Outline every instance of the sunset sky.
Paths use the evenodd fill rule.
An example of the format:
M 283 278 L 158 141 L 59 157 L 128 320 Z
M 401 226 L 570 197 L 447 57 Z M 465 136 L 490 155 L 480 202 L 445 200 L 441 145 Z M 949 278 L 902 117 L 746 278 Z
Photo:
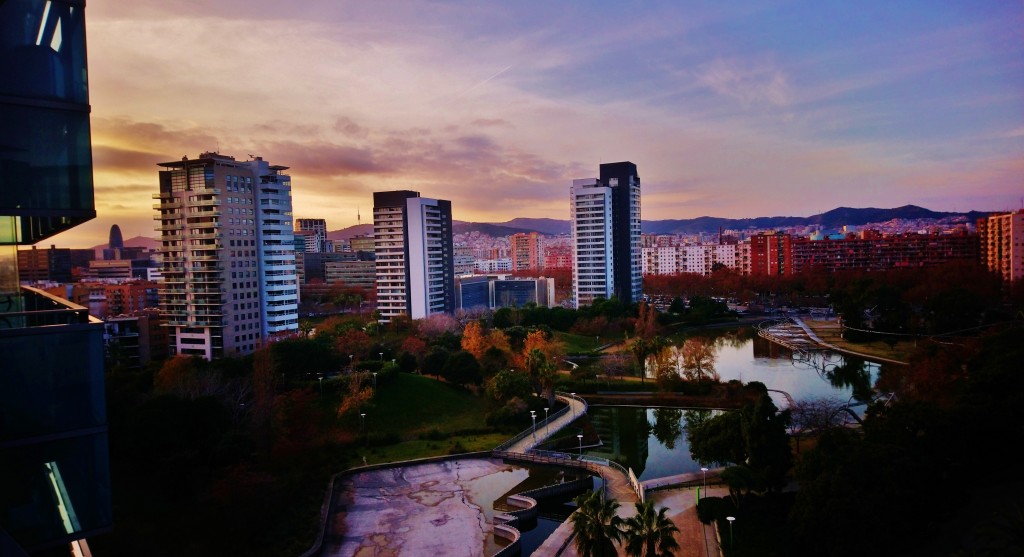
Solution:
M 157 192 L 157 163 L 212 150 L 244 159 L 253 154 L 291 168 L 295 217 L 325 217 L 331 230 L 356 224 L 357 208 L 368 223 L 374 190 L 415 189 L 427 197 L 451 199 L 457 220 L 497 222 L 517 217 L 568 218 L 568 188 L 573 178 L 594 177 L 601 162 L 629 160 L 639 165 L 644 219 L 810 215 L 838 207 L 894 207 L 910 203 L 936 210 L 1002 210 L 1020 207 L 1024 193 L 1024 4 L 1018 1 L 702 2 L 415 1 L 101 0 L 87 4 L 88 46 L 97 219 L 47 242 L 69 248 L 104 243 L 110 224 L 119 224 L 125 236 L 155 236 L 151 194 Z

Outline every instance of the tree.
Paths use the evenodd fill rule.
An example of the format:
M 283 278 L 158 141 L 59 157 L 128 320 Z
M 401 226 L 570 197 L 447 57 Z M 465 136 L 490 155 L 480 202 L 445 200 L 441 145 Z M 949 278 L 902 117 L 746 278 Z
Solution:
M 743 497 L 747 495 L 756 484 L 753 473 L 748 466 L 742 464 L 728 467 L 721 472 L 720 479 L 726 483 L 734 506 L 738 509 Z
M 557 377 L 554 363 L 539 349 L 534 348 L 527 354 L 525 366 L 533 383 L 536 387 L 538 393 L 546 397 L 548 401 L 549 406 L 554 406 L 555 401 L 554 390 L 554 384 Z
M 517 397 L 524 399 L 530 397 L 532 387 L 530 379 L 527 374 L 523 372 L 508 369 L 497 372 L 487 384 L 487 391 L 490 396 L 499 401 L 507 401 Z
M 643 503 L 635 503 L 636 514 L 625 521 L 625 551 L 631 557 L 670 557 L 681 547 L 674 537 L 679 531 L 675 524 L 665 515 L 669 508 L 663 507 L 655 513 L 653 501 L 648 500 Z
M 354 355 L 358 358 L 362 359 L 368 356 L 373 345 L 373 339 L 366 333 L 361 330 L 355 329 L 351 329 L 338 336 L 335 346 L 339 353 L 349 355 Z
M 683 370 L 687 379 L 694 381 L 701 382 L 707 379 L 719 380 L 714 365 L 717 356 L 715 346 L 704 339 L 698 338 L 688 338 L 684 343 L 682 349 Z
M 348 389 L 343 393 L 341 402 L 337 408 L 337 413 L 338 417 L 342 417 L 354 415 L 367 407 L 373 399 L 373 393 L 372 380 L 369 373 L 362 372 L 360 373 L 354 373 L 348 376 Z
M 675 441 L 683 434 L 682 419 L 682 410 L 670 408 L 658 408 L 654 410 L 655 423 L 651 425 L 651 431 L 655 436 L 657 440 L 664 444 L 667 449 L 671 450 L 675 448 Z
M 635 322 L 634 327 L 635 336 L 640 338 L 649 339 L 654 338 L 658 331 L 657 322 L 657 310 L 646 302 L 641 301 L 639 305 L 638 316 Z
M 483 326 L 479 321 L 471 321 L 466 326 L 462 333 L 461 348 L 472 355 L 479 360 L 489 346 L 487 335 L 484 331 Z
M 446 349 L 442 347 L 433 347 L 426 355 L 423 360 L 422 369 L 423 373 L 440 376 L 445 365 L 451 353 Z
M 476 359 L 471 353 L 464 351 L 458 351 L 449 356 L 442 369 L 442 376 L 448 381 L 459 386 L 478 385 L 482 382 L 479 364 Z
M 732 411 L 721 414 L 696 423 L 688 421 L 687 434 L 691 455 L 695 460 L 705 463 L 717 462 L 722 463 L 726 462 L 741 463 L 746 459 L 746 444 L 743 434 L 743 416 L 741 412 Z
M 792 452 L 787 431 L 791 421 L 789 410 L 779 412 L 767 393 L 763 393 L 753 405 L 746 405 L 742 411 L 744 416 L 743 425 L 743 433 L 746 444 L 746 463 L 753 473 L 758 488 L 773 491 L 780 490 L 785 484 L 785 479 L 793 463 Z
M 655 336 L 649 339 L 641 337 L 634 338 L 630 345 L 630 349 L 636 358 L 639 368 L 640 376 L 643 382 L 646 376 L 646 363 L 649 356 L 660 351 L 665 346 L 666 342 L 662 337 Z
M 409 353 L 415 357 L 417 364 L 421 362 L 427 352 L 427 345 L 425 341 L 415 336 L 408 336 L 402 342 L 400 350 L 403 352 Z
M 583 557 L 613 557 L 617 555 L 616 544 L 622 537 L 623 520 L 617 516 L 616 511 L 619 505 L 613 500 L 602 500 L 600 493 L 596 491 L 590 491 L 576 497 L 574 500 L 578 508 L 570 517 L 575 538 L 574 543 L 578 553 Z
M 483 372 L 485 376 L 490 377 L 501 371 L 509 368 L 509 354 L 495 346 L 491 346 L 484 352 L 483 356 L 479 361 Z
M 435 313 L 417 321 L 417 328 L 419 335 L 431 340 L 446 333 L 456 333 L 460 328 L 459 322 L 451 315 L 444 313 Z

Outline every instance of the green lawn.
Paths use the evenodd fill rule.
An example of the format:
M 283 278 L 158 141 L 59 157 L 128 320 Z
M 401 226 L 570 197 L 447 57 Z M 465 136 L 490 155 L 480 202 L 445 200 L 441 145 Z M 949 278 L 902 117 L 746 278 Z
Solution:
M 389 463 L 444 455 L 452 453 L 474 452 L 490 450 L 509 439 L 510 435 L 499 433 L 463 435 L 447 437 L 442 440 L 420 439 L 405 441 L 395 444 L 365 449 L 356 449 L 359 457 L 352 463 L 356 465 L 361 464 L 360 459 L 365 456 L 367 464 Z
M 396 434 L 404 440 L 416 439 L 419 435 L 436 431 L 446 436 L 456 432 L 484 428 L 486 415 L 491 409 L 491 401 L 484 396 L 477 396 L 464 390 L 425 376 L 401 373 L 393 380 L 379 387 L 371 409 L 367 410 L 366 427 L 370 433 L 379 432 Z
M 555 338 L 564 344 L 566 353 L 571 354 L 577 354 L 593 352 L 597 346 L 606 344 L 621 339 L 605 336 L 601 336 L 599 345 L 595 336 L 580 335 L 557 331 L 555 331 Z

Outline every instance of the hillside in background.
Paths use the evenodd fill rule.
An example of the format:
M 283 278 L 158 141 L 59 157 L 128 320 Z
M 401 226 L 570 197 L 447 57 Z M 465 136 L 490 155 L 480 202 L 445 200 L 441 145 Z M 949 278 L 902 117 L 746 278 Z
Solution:
M 715 233 L 720 229 L 733 230 L 759 229 L 764 230 L 793 227 L 816 226 L 826 230 L 836 230 L 846 225 L 859 226 L 871 223 L 879 223 L 897 219 L 903 220 L 942 219 L 964 217 L 970 222 L 989 214 L 988 212 L 972 211 L 964 213 L 956 212 L 938 212 L 912 205 L 892 209 L 840 207 L 826 212 L 807 217 L 783 216 L 738 219 L 704 216 L 690 219 L 642 221 L 642 232 L 650 234 L 682 234 Z M 542 218 L 517 218 L 508 221 L 496 223 L 480 223 L 460 221 L 453 221 L 453 230 L 456 234 L 474 232 L 496 237 L 506 236 L 522 232 L 537 232 L 547 235 L 570 234 L 570 221 Z M 330 240 L 347 240 L 354 236 L 371 234 L 374 225 L 367 223 L 327 232 Z M 137 236 L 124 241 L 126 246 L 156 249 L 160 243 L 155 239 Z M 106 244 L 94 246 L 94 249 L 104 249 Z
M 971 211 L 966 213 L 932 211 L 913 204 L 892 209 L 874 208 L 854 208 L 842 207 L 807 217 L 781 216 L 738 219 L 704 216 L 691 219 L 642 221 L 642 232 L 652 234 L 682 234 L 715 233 L 720 229 L 733 230 L 759 229 L 768 230 L 778 228 L 817 226 L 827 230 L 840 228 L 847 225 L 856 226 L 893 220 L 943 219 L 955 217 L 966 217 L 970 223 L 978 218 L 986 216 L 988 212 Z M 520 232 L 537 232 L 548 235 L 570 234 L 570 222 L 566 220 L 539 218 L 518 218 L 497 223 L 480 223 L 453 221 L 454 233 L 478 232 L 491 236 L 505 236 Z M 346 239 L 356 234 L 372 232 L 372 225 L 363 224 L 328 233 L 331 239 Z

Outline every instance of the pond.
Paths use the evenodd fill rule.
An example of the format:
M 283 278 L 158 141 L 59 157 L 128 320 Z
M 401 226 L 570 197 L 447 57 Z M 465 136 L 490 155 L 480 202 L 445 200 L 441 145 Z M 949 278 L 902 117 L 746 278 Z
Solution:
M 714 370 L 722 381 L 761 382 L 769 389 L 787 392 L 795 401 L 821 398 L 832 398 L 853 405 L 869 399 L 880 370 L 879 364 L 826 351 L 800 355 L 757 336 L 753 329 L 744 327 L 736 329 L 701 331 L 688 334 L 686 338 L 699 338 L 712 347 L 715 354 Z M 587 412 L 602 441 L 602 446 L 584 450 L 586 454 L 612 460 L 632 469 L 640 481 L 679 474 L 699 472 L 702 465 L 691 458 L 685 432 L 687 423 L 713 416 L 717 411 L 631 407 L 593 406 Z M 778 408 L 783 409 L 789 404 L 783 395 L 772 392 L 772 398 Z M 683 338 L 674 339 L 677 346 L 682 346 Z
M 784 391 L 797 401 L 809 399 L 831 397 L 845 402 L 849 400 L 862 401 L 869 399 L 881 368 L 881 364 L 829 351 L 812 352 L 806 355 L 795 355 L 792 351 L 760 337 L 749 326 L 732 329 L 698 331 L 687 334 L 686 338 L 699 339 L 713 347 L 715 358 L 714 368 L 722 381 L 737 380 L 746 383 L 758 380 L 769 389 Z M 777 406 L 785 408 L 785 399 L 773 396 Z M 681 347 L 683 339 L 675 338 L 675 344 Z

